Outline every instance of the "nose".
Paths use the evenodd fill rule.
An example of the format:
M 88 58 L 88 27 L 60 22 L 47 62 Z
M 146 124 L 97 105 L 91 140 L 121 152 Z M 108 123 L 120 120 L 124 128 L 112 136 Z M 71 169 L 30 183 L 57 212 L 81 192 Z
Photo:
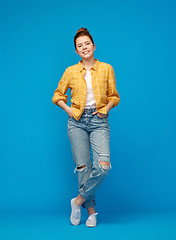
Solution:
M 83 45 L 83 49 L 86 49 L 86 45 Z

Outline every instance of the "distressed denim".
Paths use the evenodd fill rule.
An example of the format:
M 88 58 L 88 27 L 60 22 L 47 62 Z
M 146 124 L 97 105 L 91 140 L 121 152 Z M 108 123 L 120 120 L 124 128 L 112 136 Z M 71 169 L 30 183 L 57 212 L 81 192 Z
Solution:
M 108 119 L 108 115 L 104 118 L 100 118 L 97 114 L 93 115 L 91 114 L 96 111 L 96 107 L 91 109 L 85 109 L 81 117 L 78 121 L 73 117 L 68 119 L 67 131 L 68 135 L 71 145 L 73 159 L 76 167 L 74 172 L 77 172 L 79 189 L 79 192 L 82 197 L 86 199 L 82 206 L 85 208 L 93 207 L 96 205 L 95 200 L 95 193 L 98 188 L 112 167 L 110 161 L 110 150 L 109 145 L 110 135 L 109 131 L 110 129 Z M 110 164 L 109 166 L 105 166 L 101 165 L 99 161 L 109 162 Z M 93 154 L 93 165 L 91 159 L 90 146 Z M 81 166 L 86 166 L 82 168 L 78 168 Z

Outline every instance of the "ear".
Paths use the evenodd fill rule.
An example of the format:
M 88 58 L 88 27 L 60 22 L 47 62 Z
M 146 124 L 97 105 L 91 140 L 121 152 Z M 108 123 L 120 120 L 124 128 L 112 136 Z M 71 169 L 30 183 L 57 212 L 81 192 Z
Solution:
M 96 47 L 94 43 L 94 52 L 96 48 Z

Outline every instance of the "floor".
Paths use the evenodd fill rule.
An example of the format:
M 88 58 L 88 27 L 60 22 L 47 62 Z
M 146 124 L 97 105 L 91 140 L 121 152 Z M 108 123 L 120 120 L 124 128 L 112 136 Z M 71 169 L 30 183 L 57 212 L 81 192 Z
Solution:
M 89 228 L 84 225 L 87 218 L 87 214 L 83 213 L 80 225 L 76 226 L 72 226 L 69 219 L 69 214 L 57 214 L 53 215 L 41 214 L 36 215 L 32 214 L 20 215 L 21 214 L 7 215 L 0 214 L 0 240 L 27 240 L 31 239 L 42 240 L 54 240 L 59 239 L 63 240 L 72 239 L 77 240 L 82 239 L 87 240 L 97 239 L 116 240 L 151 240 L 155 239 L 164 240 L 176 240 L 176 213 L 168 213 L 126 213 L 106 215 L 101 213 L 98 214 L 98 224 L 96 228 Z

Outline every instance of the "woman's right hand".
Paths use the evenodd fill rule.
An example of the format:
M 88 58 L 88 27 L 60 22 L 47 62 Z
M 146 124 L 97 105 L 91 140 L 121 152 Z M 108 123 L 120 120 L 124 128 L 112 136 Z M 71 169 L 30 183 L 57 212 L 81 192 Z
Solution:
M 63 109 L 69 116 L 70 117 L 72 118 L 73 117 L 72 108 L 67 105 L 63 100 L 59 100 L 57 103 L 57 105 Z
M 73 116 L 72 109 L 73 108 L 69 107 L 68 106 L 67 113 L 69 116 L 70 117 L 72 118 Z

